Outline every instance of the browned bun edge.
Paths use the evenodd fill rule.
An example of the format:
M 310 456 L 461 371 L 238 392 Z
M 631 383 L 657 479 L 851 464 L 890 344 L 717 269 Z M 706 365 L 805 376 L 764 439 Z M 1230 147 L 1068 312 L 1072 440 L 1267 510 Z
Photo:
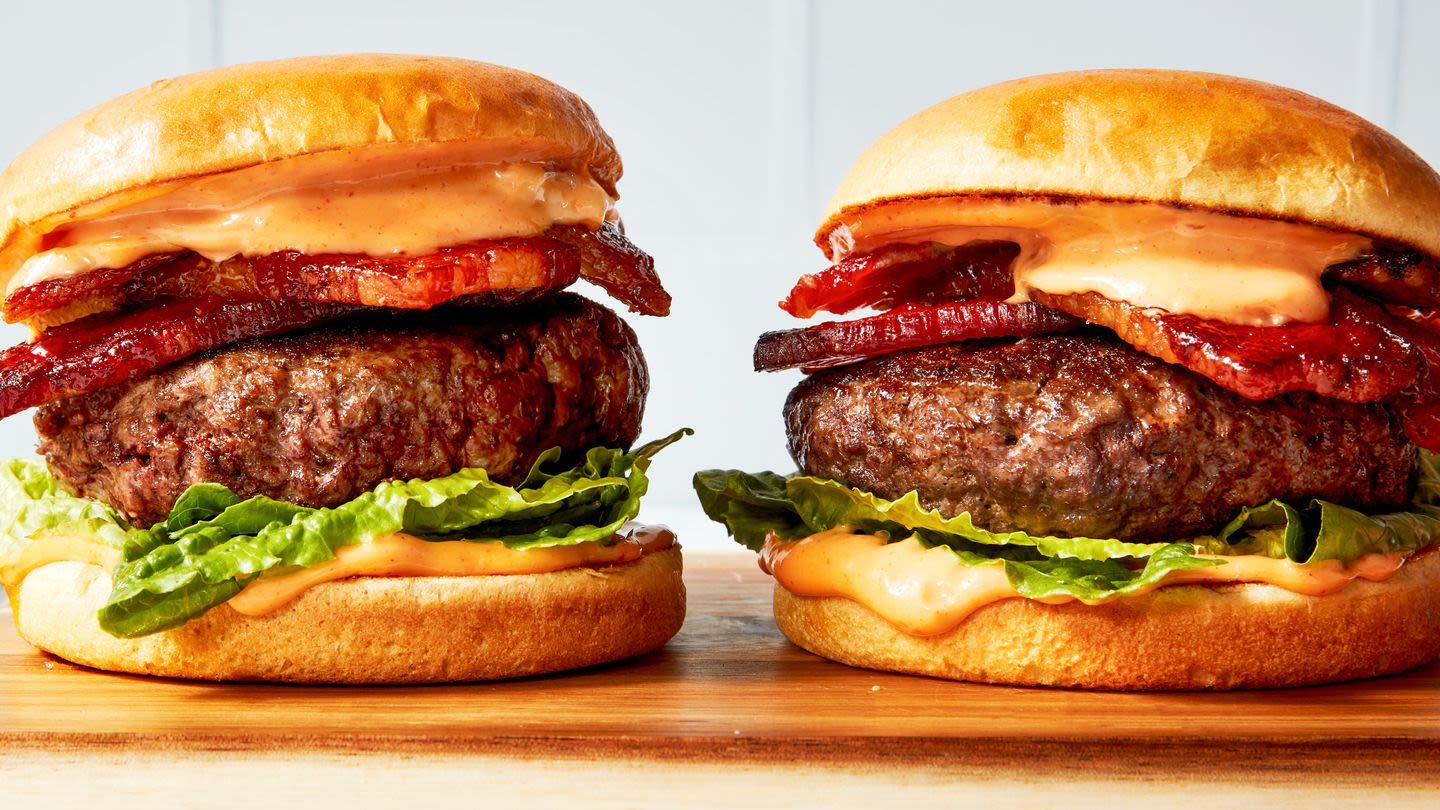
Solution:
M 674 547 L 619 566 L 577 568 L 542 574 L 459 577 L 359 577 L 314 586 L 290 604 L 266 616 L 246 617 L 223 604 L 180 628 L 135 639 L 117 639 L 100 630 L 95 613 L 109 596 L 112 581 L 99 567 L 75 562 L 54 563 L 32 571 L 21 584 L 14 606 L 19 633 L 29 643 L 70 661 L 103 670 L 190 679 L 347 684 L 414 683 L 489 680 L 565 670 L 632 657 L 660 647 L 678 631 L 686 613 L 680 549 Z
M 516 69 L 456 58 L 378 54 L 348 54 L 244 64 L 163 80 L 105 103 L 60 125 L 15 159 L 0 175 L 0 254 L 22 231 L 45 232 L 44 222 L 111 195 L 196 176 L 240 169 L 285 158 L 386 144 L 495 143 L 498 150 L 519 160 L 549 160 L 573 169 L 586 169 L 613 196 L 623 167 L 613 143 L 583 99 L 547 80 Z
M 815 240 L 828 254 L 830 232 L 877 206 L 898 202 L 949 197 L 1029 197 L 1164 204 L 1309 224 L 1381 238 L 1440 258 L 1440 175 L 1394 136 L 1353 113 L 1301 92 L 1256 81 L 1215 74 L 1157 70 L 1099 70 L 1035 76 L 986 87 L 948 99 L 904 121 L 869 147 L 852 167 L 827 208 Z
M 812 653 L 857 667 L 999 684 L 1121 690 L 1183 690 L 1290 687 L 1366 678 L 1414 668 L 1440 656 L 1440 552 L 1433 550 L 1417 555 L 1386 582 L 1356 580 L 1340 592 L 1322 597 L 1305 596 L 1271 585 L 1173 586 L 1095 606 L 1074 602 L 1052 605 L 1014 597 L 981 608 L 952 632 L 934 637 L 908 636 L 862 605 L 847 599 L 798 597 L 776 584 L 773 607 L 779 629 L 796 644 Z

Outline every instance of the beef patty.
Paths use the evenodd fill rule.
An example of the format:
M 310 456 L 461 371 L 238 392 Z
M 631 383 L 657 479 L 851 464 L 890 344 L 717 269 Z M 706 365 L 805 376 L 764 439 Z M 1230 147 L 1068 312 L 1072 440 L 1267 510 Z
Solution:
M 1416 452 L 1384 406 L 1350 404 L 1301 392 L 1263 401 L 1246 400 L 1185 369 L 1141 354 L 1108 335 L 1073 334 L 985 344 L 952 344 L 893 355 L 811 376 L 791 393 L 784 408 L 790 452 L 803 473 L 837 480 L 893 500 L 914 489 L 923 503 L 948 515 L 969 512 L 977 525 L 997 531 L 1158 541 L 1212 531 L 1246 507 L 1280 497 L 1296 503 L 1313 496 L 1370 510 L 1403 506 L 1410 493 Z
M 382 315 L 290 335 L 249 341 L 188 359 L 146 377 L 47 405 L 35 415 L 41 451 L 60 480 L 79 494 L 108 502 L 142 525 L 163 519 L 185 487 L 201 482 L 221 483 L 243 496 L 258 494 L 313 507 L 338 505 L 386 480 L 444 476 L 464 467 L 484 467 L 495 480 L 510 483 L 522 478 L 540 452 L 559 445 L 570 459 L 594 445 L 628 446 L 638 435 L 648 383 L 648 372 L 632 329 L 605 307 L 569 293 L 532 304 L 501 308 L 445 308 L 407 316 Z

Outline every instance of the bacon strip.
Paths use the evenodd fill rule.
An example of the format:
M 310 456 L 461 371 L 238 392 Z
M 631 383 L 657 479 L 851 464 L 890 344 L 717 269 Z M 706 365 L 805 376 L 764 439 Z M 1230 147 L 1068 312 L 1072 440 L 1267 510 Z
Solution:
M 1420 352 L 1421 361 L 1418 376 L 1414 383 L 1391 399 L 1389 403 L 1400 419 L 1406 435 L 1416 445 L 1432 452 L 1440 452 L 1440 311 L 1387 307 L 1388 324 L 1398 332 Z
M 605 222 L 597 233 L 577 225 L 555 226 L 546 235 L 576 247 L 581 253 L 581 276 L 603 288 L 608 293 L 637 313 L 656 316 L 669 315 L 672 298 L 663 287 L 655 271 L 653 258 L 629 241 L 615 223 Z
M 577 226 L 555 227 L 548 236 L 467 243 L 420 256 L 307 255 L 292 250 L 258 257 L 236 257 L 217 262 L 189 253 L 149 257 L 131 265 L 42 282 L 19 289 L 5 300 L 3 315 L 8 322 L 23 321 L 41 329 L 95 314 L 167 297 L 196 299 L 212 296 L 233 300 L 311 301 L 423 310 L 460 297 L 503 290 L 562 289 L 584 274 L 633 309 L 649 314 L 667 314 L 670 301 L 654 272 L 653 261 L 608 223 L 598 234 Z
M 1015 293 L 1011 265 L 1020 249 L 1011 242 L 978 242 L 956 247 L 933 242 L 920 244 L 900 244 L 885 247 L 871 253 L 850 257 L 819 272 L 803 276 L 780 304 L 781 309 L 803 319 L 822 311 L 840 314 L 865 306 L 883 310 L 906 304 L 931 305 L 974 298 L 1004 300 Z
M 1416 349 L 1395 330 L 1381 308 L 1342 288 L 1333 292 L 1331 318 L 1328 323 L 1253 327 L 1230 324 L 1107 299 L 1093 293 L 1058 295 L 1033 292 L 1034 300 L 1110 329 L 1138 350 L 1186 367 L 1249 399 L 1265 399 L 1290 391 L 1306 390 L 1349 402 L 1369 402 L 1392 396 L 1412 384 L 1418 375 L 1420 358 Z
M 128 282 L 154 268 L 167 265 L 188 254 L 168 253 L 149 256 L 124 267 L 99 269 L 86 273 L 49 280 L 20 288 L 6 298 L 0 311 L 6 322 L 13 323 L 31 320 L 43 313 L 54 311 L 79 301 L 92 298 L 123 287 Z M 116 307 L 107 298 L 106 303 L 100 305 L 104 310 Z
M 754 368 L 758 371 L 772 371 L 798 367 L 808 372 L 852 363 L 891 352 L 955 341 L 999 337 L 1019 337 L 1068 331 L 1081 325 L 1079 319 L 1034 303 L 1010 304 L 994 301 L 975 300 L 927 306 L 907 306 L 858 320 L 824 323 L 805 328 L 770 332 L 761 336 L 754 350 Z
M 1328 268 L 1325 274 L 1326 280 L 1345 284 L 1362 291 L 1383 302 L 1419 308 L 1440 308 L 1440 262 L 1416 252 L 1378 245 L 1374 252 L 1354 261 Z
M 5 303 L 6 320 L 24 320 L 41 328 L 68 322 L 90 314 L 134 306 L 162 298 L 198 299 L 212 296 L 237 301 L 305 301 L 422 309 L 459 297 L 498 290 L 561 289 L 579 278 L 579 252 L 554 239 L 539 238 L 475 243 L 445 248 L 429 255 L 375 257 L 333 254 L 311 256 L 290 250 L 258 257 L 233 257 L 216 263 L 194 254 L 170 254 L 165 262 L 148 258 L 120 270 L 105 270 L 44 282 L 17 290 Z
M 179 300 L 117 314 L 94 316 L 46 331 L 38 340 L 0 352 L 0 418 L 66 396 L 80 394 L 138 377 L 195 353 L 245 339 L 300 329 L 359 311 L 360 307 L 329 303 L 257 301 L 239 302 L 213 298 L 198 300 Z

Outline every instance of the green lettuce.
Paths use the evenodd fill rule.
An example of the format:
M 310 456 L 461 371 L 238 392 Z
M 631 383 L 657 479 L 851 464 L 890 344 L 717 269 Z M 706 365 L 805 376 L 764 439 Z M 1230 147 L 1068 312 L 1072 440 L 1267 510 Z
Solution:
M 1408 511 L 1371 515 L 1318 499 L 1297 507 L 1277 500 L 1244 510 L 1212 535 L 1144 543 L 1102 538 L 1038 536 L 1022 532 L 991 532 L 975 526 L 968 513 L 948 517 L 921 506 L 914 491 L 893 502 L 828 480 L 808 476 L 707 469 L 694 475 L 694 488 L 704 511 L 742 545 L 758 551 L 771 531 L 782 539 L 796 539 L 841 526 L 897 541 L 915 536 L 928 547 L 946 546 L 968 565 L 1003 565 L 1011 582 L 1023 596 L 1035 598 L 1058 595 L 1089 599 L 1132 592 L 1156 584 L 1172 571 L 1222 565 L 1224 561 L 1200 555 L 1262 555 L 1306 565 L 1333 559 L 1345 564 L 1367 554 L 1414 551 L 1440 541 L 1440 467 L 1435 456 L 1424 452 L 1420 460 L 1416 496 Z
M 1194 547 L 1181 543 L 1164 544 L 1146 557 L 1143 566 L 1136 567 L 1125 564 L 1126 559 L 1092 560 L 1061 558 L 1030 560 L 998 559 L 956 549 L 955 554 L 968 565 L 1003 565 L 1010 582 L 1021 596 L 1038 599 L 1054 596 L 1067 596 L 1082 599 L 1101 599 L 1144 591 L 1157 585 L 1174 571 L 1211 567 L 1224 564 L 1219 560 L 1194 556 Z
M 192 486 L 178 499 L 167 519 L 147 529 L 132 528 L 113 510 L 103 504 L 65 494 L 37 460 L 11 460 L 0 473 L 0 517 L 6 528 L 0 539 L 0 560 L 10 549 L 50 534 L 79 532 L 121 549 L 123 561 L 114 574 L 114 590 L 98 614 L 101 628 L 118 637 L 136 637 L 179 626 L 231 598 L 257 577 L 282 574 L 333 559 L 336 549 L 399 531 L 426 539 L 495 542 L 522 549 L 605 540 L 639 514 L 639 501 L 648 488 L 647 471 L 653 455 L 693 431 L 686 429 L 628 452 L 612 448 L 592 448 L 577 466 L 559 470 L 560 448 L 544 452 L 518 486 L 510 487 L 491 481 L 483 469 L 468 469 L 437 479 L 387 482 L 345 504 L 329 509 L 307 508 L 261 496 L 244 499 L 217 483 Z
M 1110 539 L 1033 536 L 1023 532 L 990 532 L 975 526 L 968 512 L 949 518 L 921 506 L 914 491 L 893 502 L 826 479 L 804 476 L 783 476 L 770 472 L 754 474 L 731 470 L 709 470 L 696 473 L 693 486 L 708 517 L 725 525 L 729 533 L 740 543 L 757 552 L 771 530 L 783 539 L 794 539 L 839 526 L 848 526 L 865 533 L 885 534 L 899 540 L 917 534 L 928 542 L 964 550 L 979 546 L 1034 550 L 1035 556 L 1099 560 L 1148 556 L 1162 549 L 1167 543 L 1136 544 Z
M 50 536 L 67 535 L 93 538 L 98 542 L 118 550 L 126 548 L 132 529 L 116 510 L 100 502 L 73 496 L 64 491 L 38 458 L 17 458 L 0 461 L 0 561 L 11 557 L 34 539 Z

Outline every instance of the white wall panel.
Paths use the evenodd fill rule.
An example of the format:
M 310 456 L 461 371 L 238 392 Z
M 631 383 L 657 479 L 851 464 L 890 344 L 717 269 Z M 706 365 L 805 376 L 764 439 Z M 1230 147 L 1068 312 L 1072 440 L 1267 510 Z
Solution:
M 183 0 L 143 0 L 122 4 L 53 0 L 43 3 L 8 4 L 0 21 L 0 109 L 5 110 L 0 132 L 0 166 L 6 165 L 29 145 L 58 124 L 103 101 L 161 78 L 191 70 L 188 32 L 192 14 Z M 33 454 L 36 440 L 28 413 L 0 421 L 0 457 Z M 20 326 L 0 326 L 0 349 L 26 340 L 28 332 Z
M 1397 51 L 1394 55 L 1395 78 L 1394 121 L 1392 131 L 1436 167 L 1440 167 L 1440 40 L 1440 3 L 1432 0 L 1406 0 L 1399 5 L 1400 23 L 1396 38 Z

